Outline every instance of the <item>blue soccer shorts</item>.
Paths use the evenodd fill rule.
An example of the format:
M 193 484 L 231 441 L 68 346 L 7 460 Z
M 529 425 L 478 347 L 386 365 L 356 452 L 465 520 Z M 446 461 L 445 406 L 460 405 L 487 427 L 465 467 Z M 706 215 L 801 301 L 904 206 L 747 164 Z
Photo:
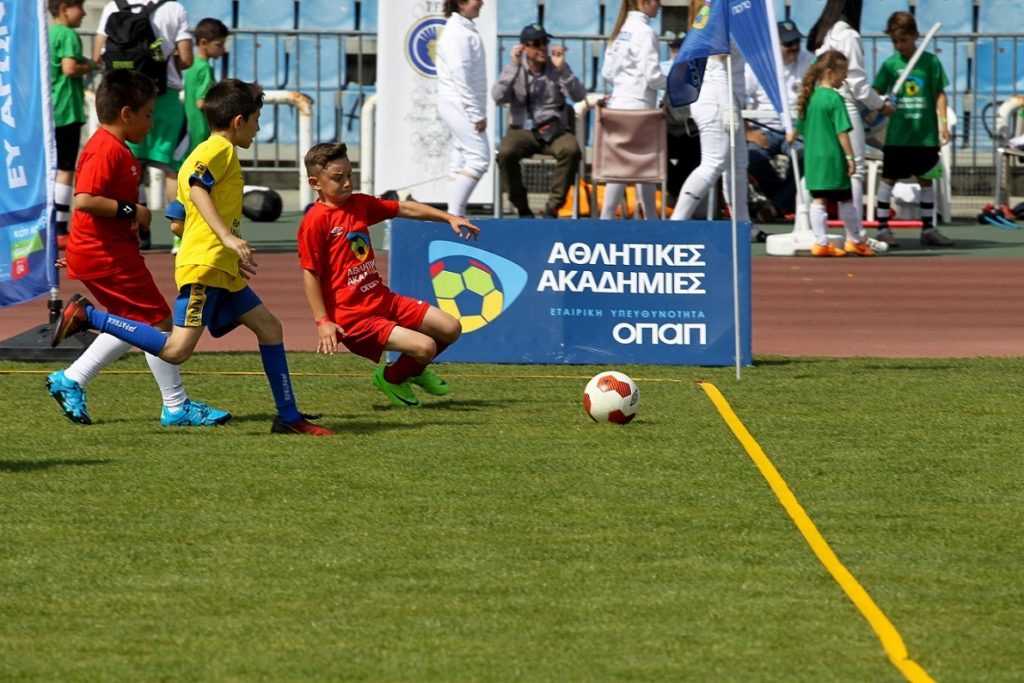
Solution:
M 194 283 L 183 286 L 180 290 L 174 305 L 173 320 L 175 325 L 181 327 L 208 327 L 213 337 L 221 337 L 237 327 L 241 316 L 262 304 L 261 300 L 248 286 L 236 292 L 231 292 L 226 289 Z

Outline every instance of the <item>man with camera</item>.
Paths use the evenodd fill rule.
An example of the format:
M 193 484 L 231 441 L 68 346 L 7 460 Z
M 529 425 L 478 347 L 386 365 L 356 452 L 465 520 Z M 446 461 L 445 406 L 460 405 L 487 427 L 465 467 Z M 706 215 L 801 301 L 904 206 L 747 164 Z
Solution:
M 537 23 L 524 27 L 520 35 L 520 43 L 512 49 L 509 63 L 505 65 L 491 93 L 496 104 L 509 104 L 510 123 L 498 149 L 498 161 L 503 185 L 507 188 L 509 199 L 521 218 L 533 218 L 523 181 L 519 161 L 537 154 L 552 155 L 556 161 L 549 194 L 543 214 L 544 218 L 556 218 L 575 177 L 581 154 L 575 135 L 569 130 L 575 116 L 565 100 L 582 101 L 587 96 L 586 88 L 565 61 L 565 49 L 561 46 L 549 47 L 551 36 Z

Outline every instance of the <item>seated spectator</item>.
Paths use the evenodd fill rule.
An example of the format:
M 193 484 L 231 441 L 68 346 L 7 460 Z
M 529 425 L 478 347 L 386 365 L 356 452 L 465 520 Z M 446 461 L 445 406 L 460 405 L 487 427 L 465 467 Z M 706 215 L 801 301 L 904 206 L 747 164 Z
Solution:
M 551 37 L 540 24 L 530 24 L 521 31 L 519 44 L 512 48 L 509 62 L 502 70 L 490 93 L 497 104 L 509 104 L 510 125 L 501 141 L 498 152 L 498 162 L 503 185 L 507 188 L 509 199 L 521 218 L 534 218 L 528 202 L 519 161 L 537 154 L 546 154 L 555 157 L 556 165 L 543 217 L 555 219 L 574 180 L 581 154 L 575 135 L 570 130 L 572 112 L 565 100 L 582 101 L 587 96 L 586 88 L 565 61 L 565 49 L 561 46 L 554 46 L 549 54 L 548 48 Z
M 789 146 L 785 141 L 786 132 L 766 93 L 748 64 L 745 70 L 746 98 L 745 109 L 772 112 L 770 117 L 747 118 L 746 135 L 749 158 L 748 172 L 755 180 L 759 189 L 771 203 L 772 212 L 776 216 L 795 213 L 796 188 L 791 164 L 786 163 L 784 175 L 780 175 L 774 161 L 778 155 L 789 155 Z M 813 62 L 812 56 L 801 48 L 802 35 L 793 20 L 786 20 L 778 23 L 778 27 L 783 67 L 783 82 L 791 113 L 795 112 L 801 81 Z

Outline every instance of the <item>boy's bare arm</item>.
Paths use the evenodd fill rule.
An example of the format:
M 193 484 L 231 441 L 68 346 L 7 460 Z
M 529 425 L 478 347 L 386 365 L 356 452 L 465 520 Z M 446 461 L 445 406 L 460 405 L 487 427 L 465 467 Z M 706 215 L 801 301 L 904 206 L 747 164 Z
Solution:
M 418 202 L 410 200 L 399 201 L 399 217 L 440 222 L 447 222 L 455 233 L 464 239 L 477 238 L 480 231 L 478 227 L 474 225 L 466 219 Z
M 253 261 L 253 250 L 246 240 L 233 234 L 217 210 L 209 193 L 206 188 L 198 184 L 193 184 L 189 191 L 189 197 L 203 219 L 210 227 L 224 246 L 234 251 L 239 255 L 240 263 L 251 270 L 248 266 L 255 265 Z
M 950 139 L 950 135 L 947 112 L 948 106 L 948 99 L 944 90 L 938 93 L 936 100 L 936 108 L 938 117 L 941 142 L 946 144 Z
M 316 274 L 304 268 L 303 273 L 303 289 L 310 306 L 317 327 L 318 341 L 317 353 L 334 354 L 338 349 L 337 333 L 344 331 L 328 317 L 322 294 L 320 279 Z
M 99 217 L 108 218 L 123 218 L 137 223 L 144 228 L 150 227 L 151 221 L 151 212 L 145 205 L 128 202 L 122 202 L 111 198 L 83 193 L 77 193 L 74 199 L 74 209 Z

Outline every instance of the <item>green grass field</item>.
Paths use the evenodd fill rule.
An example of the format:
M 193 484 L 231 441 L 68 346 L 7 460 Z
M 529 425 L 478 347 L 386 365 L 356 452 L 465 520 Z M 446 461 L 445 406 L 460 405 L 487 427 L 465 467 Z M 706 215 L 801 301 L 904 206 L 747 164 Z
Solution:
M 1024 656 L 1024 600 L 1020 562 L 1024 555 L 1024 461 L 1020 429 L 1022 360 L 921 361 L 761 359 L 736 382 L 732 369 L 623 367 L 641 386 L 639 417 L 625 428 L 590 424 L 579 399 L 595 367 L 442 365 L 454 393 L 413 410 L 390 409 L 368 380 L 372 366 L 357 358 L 290 355 L 301 409 L 320 412 L 339 435 L 329 439 L 271 436 L 272 403 L 256 354 L 200 354 L 185 366 L 189 394 L 235 412 L 230 425 L 203 431 L 168 430 L 158 426 L 159 396 L 140 356 L 132 355 L 95 380 L 88 390 L 94 426 L 69 424 L 42 387 L 48 366 L 0 361 L 0 454 L 0 679 L 88 681 L 568 681 L 902 681 L 868 624 L 817 560 L 695 380 L 713 381 L 774 463 L 836 553 L 899 630 L 913 658 L 938 681 L 1021 681 Z

